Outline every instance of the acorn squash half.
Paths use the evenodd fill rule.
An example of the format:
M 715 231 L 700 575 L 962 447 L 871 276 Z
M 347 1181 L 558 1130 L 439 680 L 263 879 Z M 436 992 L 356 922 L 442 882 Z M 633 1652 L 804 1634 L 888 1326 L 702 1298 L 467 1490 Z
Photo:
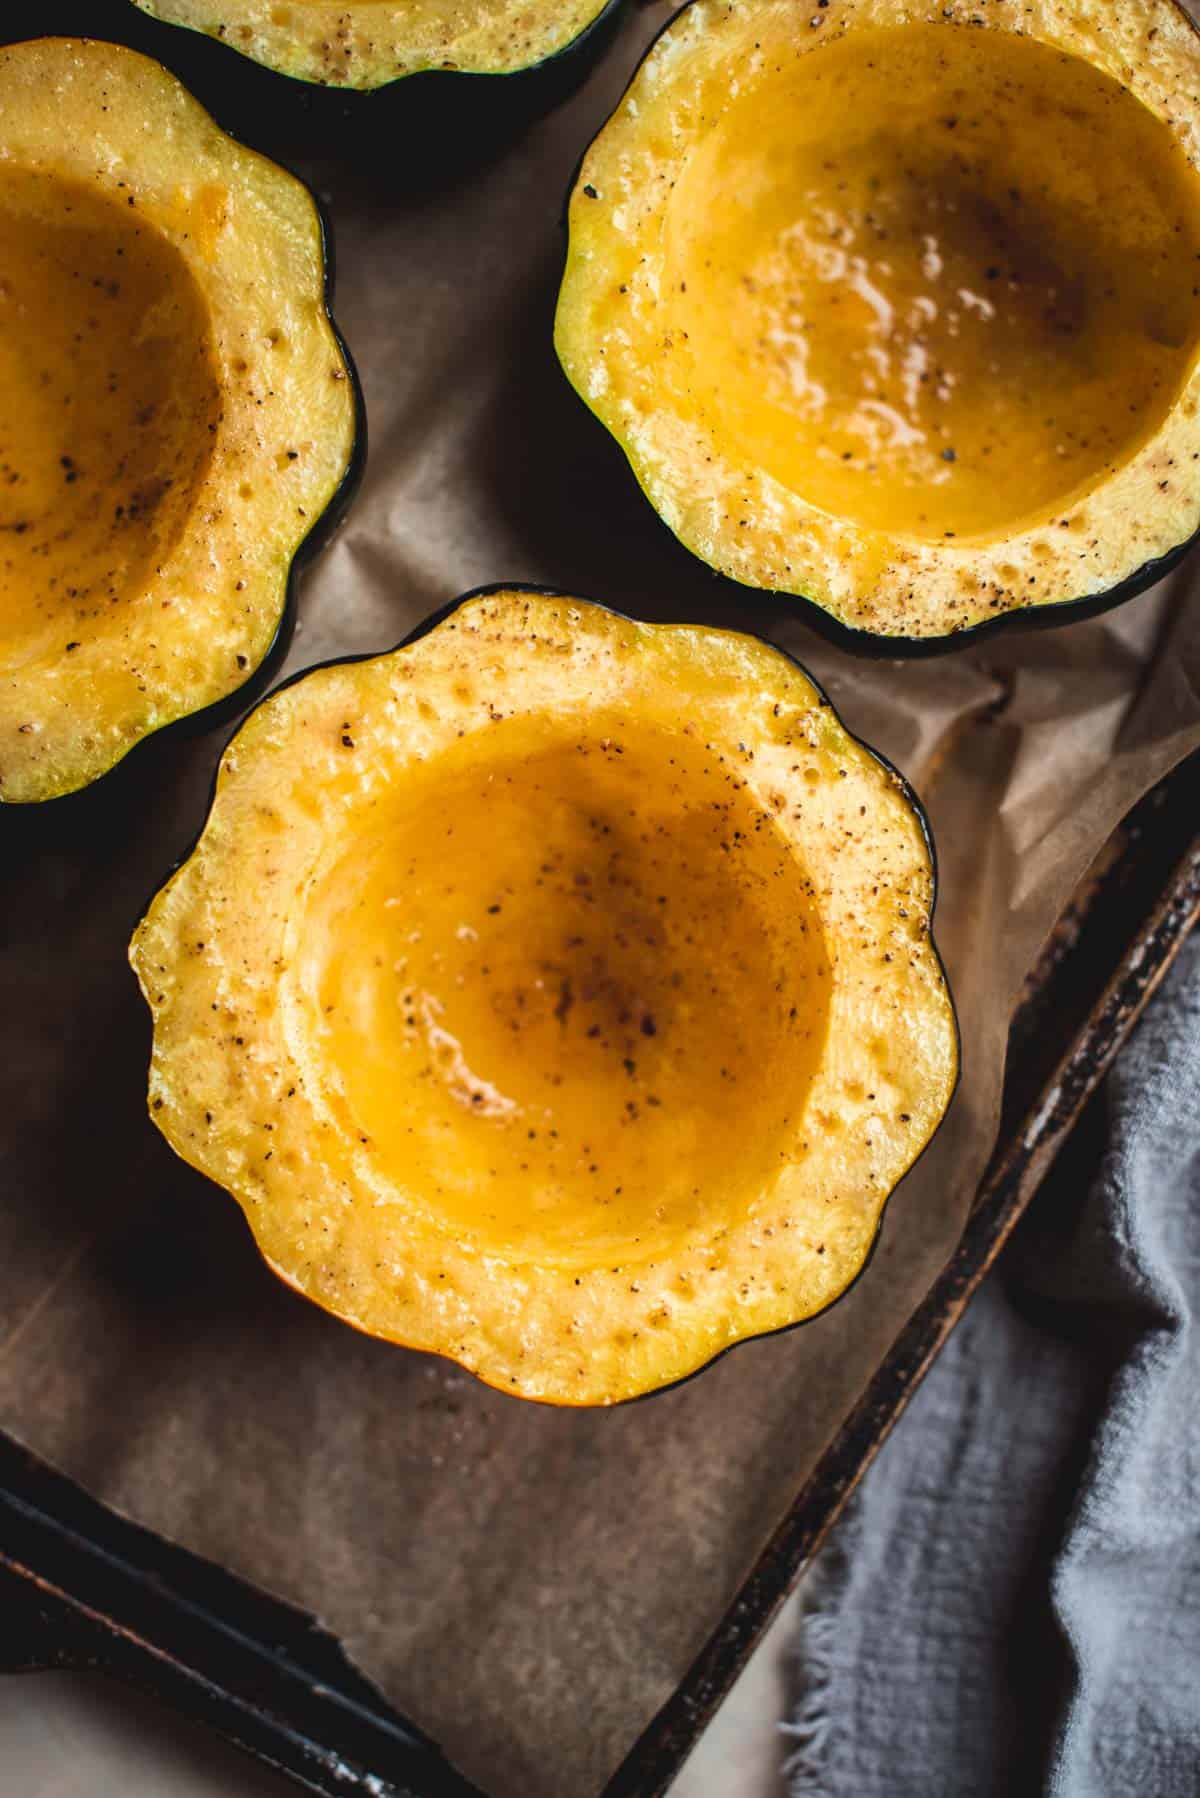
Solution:
M 608 1404 L 679 1380 L 739 1339 L 796 1323 L 833 1302 L 865 1265 L 888 1195 L 939 1126 L 957 1076 L 956 1020 L 929 928 L 935 882 L 923 813 L 900 777 L 850 735 L 804 670 L 761 640 L 702 627 L 647 625 L 553 593 L 500 589 L 465 598 L 419 639 L 384 656 L 327 665 L 268 697 L 238 732 L 223 759 L 207 824 L 192 855 L 152 902 L 130 954 L 154 1020 L 150 1114 L 178 1154 L 235 1195 L 271 1268 L 311 1299 L 364 1331 L 453 1358 L 499 1389 L 558 1404 Z
M 46 800 L 94 781 L 151 731 L 233 694 L 260 668 L 281 631 L 295 558 L 339 493 L 345 498 L 361 432 L 356 381 L 327 310 L 325 234 L 315 201 L 298 180 L 225 136 L 171 75 L 150 60 L 113 44 L 47 38 L 0 48 L 0 799 Z
M 569 203 L 569 249 L 555 326 L 559 356 L 574 387 L 622 445 L 648 498 L 690 551 L 737 582 L 807 598 L 866 647 L 926 647 L 1003 616 L 1061 622 L 1072 603 L 1113 604 L 1156 579 L 1200 526 L 1200 38 L 1174 0 L 987 0 L 736 0 L 694 0 L 660 35 L 617 110 L 584 157 Z
M 373 93 L 420 72 L 502 75 L 526 75 L 581 49 L 604 17 L 614 14 L 618 0 L 397 0 L 222 0 L 132 0 L 142 11 L 161 22 L 186 27 L 231 48 L 267 69 L 318 89 L 327 88 L 346 94 Z

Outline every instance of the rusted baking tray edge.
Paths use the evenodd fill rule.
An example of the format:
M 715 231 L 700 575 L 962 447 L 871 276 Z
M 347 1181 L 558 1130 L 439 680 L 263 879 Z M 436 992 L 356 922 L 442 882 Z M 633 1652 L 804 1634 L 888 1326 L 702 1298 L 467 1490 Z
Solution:
M 601 1798 L 661 1798 L 901 1414 L 1015 1226 L 1200 913 L 1200 836 L 1196 835 L 1196 797 L 1200 779 L 1200 751 L 1144 798 L 1120 827 L 1048 943 L 1012 1025 L 999 1143 L 989 1163 L 959 1245 L 826 1450 L 679 1687 L 643 1733 L 607 1786 Z
M 999 1142 L 958 1249 L 880 1367 L 751 1569 L 736 1598 L 678 1688 L 618 1768 L 602 1798 L 661 1798 L 902 1410 L 1020 1215 L 1200 911 L 1200 839 L 1194 831 L 1200 755 L 1176 770 L 1130 813 L 1053 935 L 1015 1019 Z M 323 1798 L 482 1798 L 419 1730 L 395 1714 L 312 1618 L 121 1517 L 0 1433 L 0 1669 L 90 1668 L 124 1680 L 202 1722 Z

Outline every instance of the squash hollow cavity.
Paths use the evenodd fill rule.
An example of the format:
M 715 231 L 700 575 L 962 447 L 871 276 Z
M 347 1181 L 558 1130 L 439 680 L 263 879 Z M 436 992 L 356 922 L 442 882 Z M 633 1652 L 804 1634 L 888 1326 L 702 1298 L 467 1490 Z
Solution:
M 1038 41 L 1002 31 L 916 25 L 854 32 L 784 64 L 767 63 L 747 79 L 687 160 L 667 205 L 664 262 L 669 331 L 683 349 L 689 393 L 745 456 L 815 507 L 868 528 L 928 539 L 1006 534 L 1061 508 L 1129 459 L 1162 424 L 1189 376 L 1200 340 L 1200 182 L 1168 127 L 1107 73 Z
M 295 568 L 346 498 L 360 459 L 358 386 L 327 309 L 324 227 L 314 197 L 291 175 L 230 139 L 162 66 L 113 42 L 43 37 L 0 47 L 0 804 L 42 802 L 86 787 L 157 730 L 226 699 L 257 677 L 284 633 Z
M 147 576 L 175 546 L 211 459 L 220 401 L 207 305 L 182 255 L 135 208 L 108 194 L 52 172 L 0 167 L 0 668 L 11 668 L 47 650 L 77 647 L 115 607 L 136 605 Z
M 708 566 L 742 584 L 808 601 L 863 648 L 943 648 L 962 633 L 1024 613 L 1029 623 L 1055 623 L 1129 599 L 1168 571 L 1200 529 L 1200 35 L 1175 0 L 1106 9 L 1075 0 L 834 0 L 800 19 L 791 0 L 691 0 L 664 29 L 582 161 L 568 204 L 569 244 L 555 319 L 555 345 L 568 380 L 621 446 L 642 489 L 672 533 Z
M 764 643 L 703 627 L 645 625 L 555 593 L 503 588 L 469 596 L 423 636 L 387 655 L 320 668 L 266 699 L 229 745 L 198 846 L 151 904 L 130 949 L 154 1022 L 150 1114 L 178 1153 L 237 1197 L 268 1264 L 298 1290 L 360 1329 L 453 1358 L 510 1393 L 566 1404 L 610 1403 L 678 1380 L 741 1338 L 792 1324 L 833 1302 L 865 1264 L 887 1197 L 937 1128 L 958 1075 L 954 1014 L 930 934 L 934 874 L 922 814 L 901 780 L 847 732 L 804 670 Z
M 424 775 L 381 823 L 372 811 L 366 833 L 317 882 L 300 919 L 292 1028 L 300 1061 L 342 1129 L 359 1137 L 382 1194 L 400 1187 L 435 1226 L 499 1254 L 568 1263 L 631 1253 L 642 1258 L 747 1210 L 786 1160 L 824 1044 L 831 973 L 809 880 L 770 818 L 716 755 L 688 739 L 613 718 L 594 719 L 551 742 L 513 723 Z

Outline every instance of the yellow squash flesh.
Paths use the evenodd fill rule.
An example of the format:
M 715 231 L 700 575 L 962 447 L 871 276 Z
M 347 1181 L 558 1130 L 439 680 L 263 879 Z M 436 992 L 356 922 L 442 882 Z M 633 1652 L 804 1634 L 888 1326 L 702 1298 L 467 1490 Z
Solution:
M 1170 0 L 1102 6 L 1091 0 L 900 5 L 897 0 L 833 0 L 819 8 L 783 0 L 695 1 L 665 31 L 583 163 L 570 204 L 570 248 L 555 327 L 559 353 L 572 383 L 623 445 L 652 503 L 692 551 L 739 582 L 810 597 L 844 625 L 886 637 L 939 638 L 1013 611 L 1106 594 L 1188 539 L 1200 524 L 1200 175 L 1200 49 L 1194 28 Z
M 956 1078 L 958 1038 L 930 930 L 933 878 L 922 816 L 898 776 L 849 735 L 806 674 L 776 650 L 735 633 L 634 623 L 580 600 L 501 590 L 463 603 L 427 636 L 386 656 L 319 669 L 260 705 L 226 752 L 204 835 L 138 927 L 130 955 L 154 1017 L 151 1115 L 179 1154 L 236 1196 L 270 1266 L 312 1299 L 365 1331 L 452 1357 L 501 1389 L 562 1404 L 612 1403 L 678 1380 L 739 1339 L 794 1323 L 831 1303 L 864 1265 L 888 1194 L 939 1125 Z
M 355 400 L 348 367 L 325 311 L 323 231 L 312 198 L 297 180 L 228 139 L 163 68 L 112 44 L 45 39 L 0 49 L 0 800 L 48 799 L 95 780 L 145 735 L 234 691 L 264 658 L 280 625 L 293 557 L 346 475 L 355 439 Z
M 185 26 L 216 39 L 282 75 L 341 90 L 371 91 L 424 69 L 503 74 L 531 68 L 569 47 L 603 11 L 607 0 L 465 0 L 287 0 L 135 0 L 142 10 L 165 23 Z

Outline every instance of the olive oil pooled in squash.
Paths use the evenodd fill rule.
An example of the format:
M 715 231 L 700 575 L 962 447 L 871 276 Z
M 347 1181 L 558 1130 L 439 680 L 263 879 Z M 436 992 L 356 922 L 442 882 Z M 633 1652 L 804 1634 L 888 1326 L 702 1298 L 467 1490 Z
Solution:
M 293 558 L 348 473 L 355 439 L 356 407 L 351 371 L 325 311 L 323 233 L 313 200 L 297 180 L 229 140 L 159 65 L 115 45 L 48 38 L 0 49 L 0 800 L 33 801 L 72 791 L 101 775 L 146 734 L 235 691 L 263 661 L 280 628 Z
M 568 1404 L 610 1403 L 679 1379 L 740 1338 L 792 1324 L 832 1303 L 864 1265 L 888 1194 L 939 1125 L 956 1078 L 958 1038 L 930 930 L 934 883 L 923 817 L 899 777 L 849 735 L 803 670 L 759 641 L 710 629 L 642 625 L 573 599 L 508 589 L 467 599 L 430 633 L 390 654 L 315 671 L 261 704 L 226 752 L 210 817 L 193 855 L 152 903 L 131 951 L 154 1021 L 151 1114 L 177 1152 L 236 1196 L 271 1267 L 312 1299 L 364 1330 L 454 1359 L 517 1395 Z
M 894 638 L 937 638 L 1009 612 L 1105 594 L 1186 541 L 1200 523 L 1197 349 L 1200 345 L 1200 52 L 1193 28 L 1168 1 L 1099 10 L 1074 0 L 929 12 L 879 0 L 837 0 L 810 18 L 783 0 L 750 0 L 731 9 L 699 0 L 670 26 L 586 158 L 570 206 L 571 245 L 557 322 L 558 349 L 573 383 L 624 445 L 651 500 L 692 550 L 738 580 L 812 598 L 846 626 Z

